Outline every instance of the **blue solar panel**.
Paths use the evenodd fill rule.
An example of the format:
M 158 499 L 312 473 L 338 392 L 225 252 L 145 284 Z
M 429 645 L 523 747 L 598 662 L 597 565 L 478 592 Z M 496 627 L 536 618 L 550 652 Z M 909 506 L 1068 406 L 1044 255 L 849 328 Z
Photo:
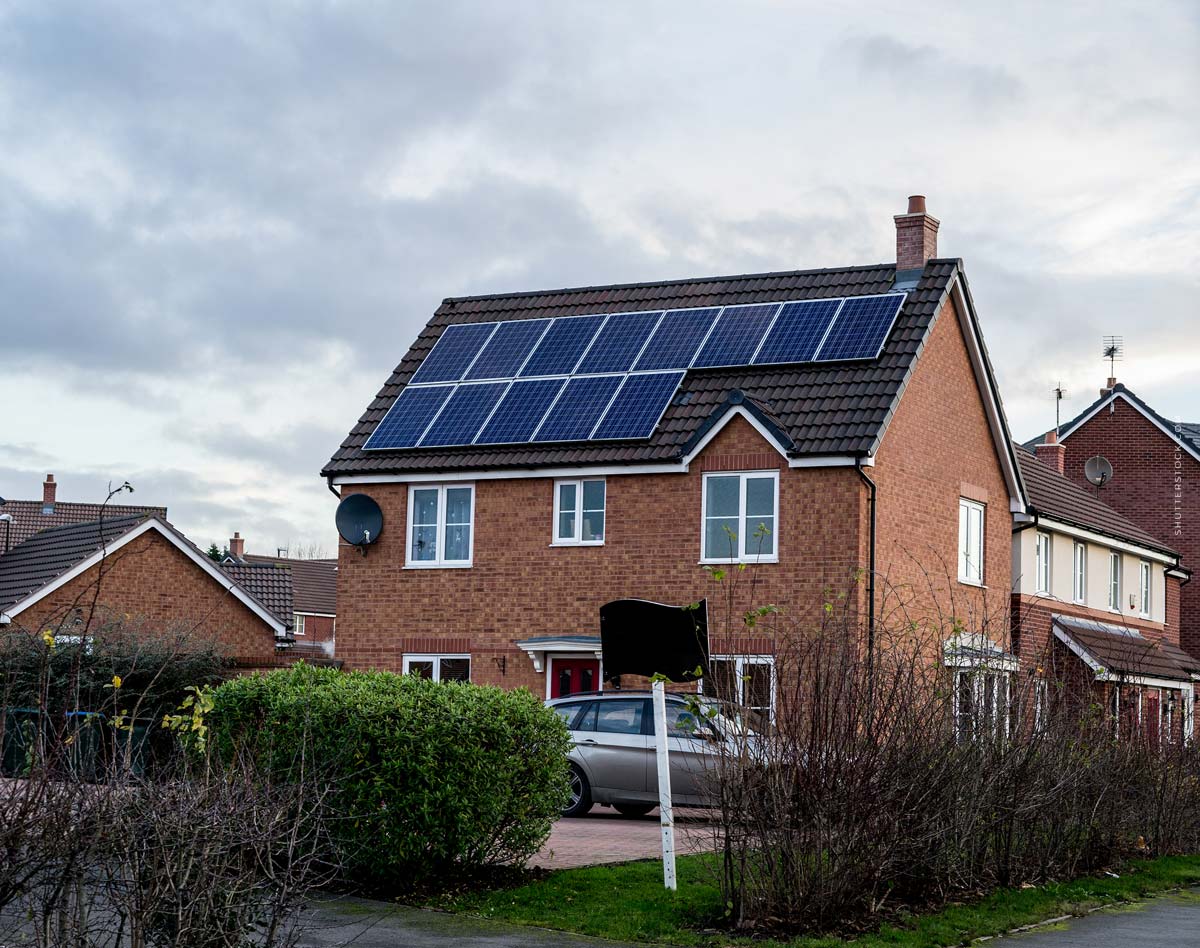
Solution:
M 410 387 L 403 389 L 383 419 L 364 445 L 365 450 L 405 448 L 415 446 L 432 419 L 449 397 L 455 387 L 447 386 Z
M 459 385 L 419 443 L 420 447 L 463 445 L 471 444 L 485 421 L 508 386 L 509 382 L 487 382 L 487 383 Z
M 840 303 L 839 299 L 822 299 L 789 303 L 785 304 L 754 359 L 754 364 L 773 364 L 811 361 L 827 331 Z
M 458 324 L 447 326 L 412 378 L 412 382 L 424 383 L 454 381 L 461 379 L 467 368 L 496 328 L 497 323 L 477 323 L 473 324 Z
M 550 410 L 534 438 L 538 442 L 586 440 L 609 404 L 614 393 L 623 380 L 623 376 L 618 375 L 577 377 L 569 380 L 561 396 Z
M 592 435 L 591 440 L 630 439 L 650 437 L 684 376 L 683 371 L 670 373 L 634 374 L 627 376 L 616 397 Z
M 571 374 L 604 319 L 603 315 L 556 319 L 550 329 L 545 335 L 520 373 L 521 377 Z
M 501 323 L 470 368 L 465 378 L 473 380 L 511 378 L 515 376 L 550 323 L 550 319 L 534 319 Z
M 549 407 L 566 383 L 564 379 L 515 380 L 476 440 L 476 444 L 505 444 L 529 441 Z
M 887 294 L 879 296 L 849 298 L 845 300 L 834 321 L 833 326 L 817 354 L 817 361 L 831 361 L 851 359 L 875 359 L 889 333 L 905 297 L 901 294 Z
M 610 316 L 576 371 L 581 374 L 628 371 L 662 314 L 661 310 L 656 312 L 618 314 Z
M 723 310 L 713 330 L 693 363 L 692 367 L 740 366 L 749 364 L 773 318 L 780 308 L 780 303 L 727 307 Z
M 634 367 L 637 371 L 659 369 L 687 368 L 703 341 L 720 309 L 710 308 L 670 311 L 666 312 Z

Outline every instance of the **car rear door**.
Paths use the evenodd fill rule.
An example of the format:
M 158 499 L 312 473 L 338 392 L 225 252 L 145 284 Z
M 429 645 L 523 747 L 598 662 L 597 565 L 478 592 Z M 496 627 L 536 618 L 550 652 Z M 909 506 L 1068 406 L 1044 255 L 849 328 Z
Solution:
M 647 798 L 646 764 L 651 738 L 644 733 L 644 723 L 649 713 L 648 703 L 645 698 L 614 698 L 595 701 L 575 724 L 576 747 L 585 761 L 593 789 L 593 796 L 601 802 L 606 802 L 611 798 L 621 800 L 638 800 Z
M 711 730 L 702 724 L 688 705 L 678 701 L 668 701 L 666 706 L 668 755 L 670 767 L 672 801 L 677 805 L 700 804 L 706 801 L 708 776 L 716 760 L 713 744 L 701 735 L 702 730 Z M 657 800 L 659 789 L 654 731 L 655 722 L 652 714 L 649 721 L 650 741 L 650 752 L 648 756 L 647 779 L 648 790 Z

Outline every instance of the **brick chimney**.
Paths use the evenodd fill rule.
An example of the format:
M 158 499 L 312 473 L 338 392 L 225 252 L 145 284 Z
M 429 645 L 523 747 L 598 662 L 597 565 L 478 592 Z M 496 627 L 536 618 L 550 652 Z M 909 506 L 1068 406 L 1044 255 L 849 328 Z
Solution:
M 937 256 L 937 233 L 940 225 L 939 221 L 926 213 L 926 198 L 922 195 L 909 196 L 908 211 L 904 214 L 894 216 L 896 230 L 896 267 L 898 271 L 922 269 L 930 258 Z
M 244 541 L 239 532 L 235 532 L 229 542 L 229 552 L 231 556 L 237 560 L 243 559 L 244 551 Z
M 43 484 L 43 514 L 53 514 L 56 500 L 56 484 L 53 473 L 48 473 Z
M 1056 432 L 1052 430 L 1046 434 L 1043 442 L 1035 445 L 1035 453 L 1038 459 L 1053 469 L 1061 475 L 1065 475 L 1065 446 L 1060 443 Z

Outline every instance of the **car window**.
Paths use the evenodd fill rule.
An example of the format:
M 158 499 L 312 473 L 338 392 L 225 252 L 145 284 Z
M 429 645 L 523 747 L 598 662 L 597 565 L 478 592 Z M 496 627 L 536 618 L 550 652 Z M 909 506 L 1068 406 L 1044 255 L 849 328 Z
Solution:
M 640 734 L 642 730 L 642 718 L 645 701 L 638 699 L 629 700 L 611 700 L 597 702 L 595 729 L 600 732 L 627 734 Z
M 571 703 L 561 704 L 552 706 L 553 711 L 560 716 L 569 729 L 576 729 L 572 727 L 573 723 L 586 703 L 584 702 L 573 702 Z
M 702 722 L 698 720 L 696 714 L 689 706 L 679 703 L 668 702 L 666 706 L 667 732 L 669 737 L 682 738 L 698 738 L 698 731 L 702 729 Z M 650 730 L 651 734 L 655 733 L 655 723 L 652 715 L 650 723 Z

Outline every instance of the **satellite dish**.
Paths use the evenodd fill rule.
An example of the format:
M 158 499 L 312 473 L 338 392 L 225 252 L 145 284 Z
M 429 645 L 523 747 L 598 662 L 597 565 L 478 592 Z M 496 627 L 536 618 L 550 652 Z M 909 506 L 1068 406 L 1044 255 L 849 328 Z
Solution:
M 1101 456 L 1094 456 L 1086 461 L 1084 468 L 1085 476 L 1090 483 L 1097 487 L 1103 487 L 1113 477 L 1113 467 L 1107 459 Z
M 381 510 L 376 501 L 367 495 L 356 492 L 340 500 L 335 517 L 336 527 L 341 537 L 349 543 L 360 548 L 365 555 L 365 547 L 377 541 L 383 527 L 383 518 Z

